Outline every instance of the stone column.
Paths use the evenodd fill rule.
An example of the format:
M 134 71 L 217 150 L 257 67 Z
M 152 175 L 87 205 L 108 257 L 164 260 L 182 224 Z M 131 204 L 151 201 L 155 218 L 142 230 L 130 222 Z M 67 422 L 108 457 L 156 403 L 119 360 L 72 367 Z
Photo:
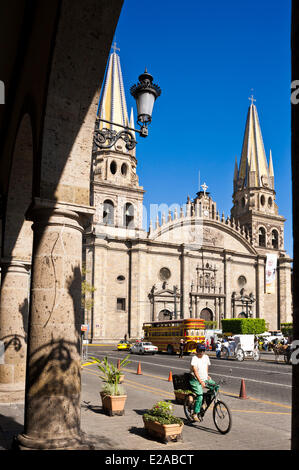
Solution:
M 0 297 L 0 341 L 4 350 L 4 354 L 0 359 L 0 391 L 6 389 L 13 391 L 24 390 L 25 386 L 26 359 L 27 343 L 28 313 L 29 281 L 29 272 L 30 264 L 21 261 L 13 260 L 2 260 L 1 265 L 2 279 Z
M 83 230 L 78 213 L 61 207 L 35 209 L 32 214 L 34 237 L 32 260 L 32 272 L 31 293 L 25 400 L 25 418 L 24 433 L 17 437 L 16 446 L 21 449 L 62 449 L 89 448 L 84 446 L 80 426 L 81 361 L 80 354 L 80 326 L 82 321 L 81 300 L 81 280 L 82 234 Z
M 130 277 L 129 300 L 129 336 L 132 338 L 137 338 L 141 336 L 142 332 L 142 325 L 140 325 L 140 249 L 139 251 L 140 246 L 138 241 L 134 241 L 130 250 Z
M 232 299 L 231 276 L 231 264 L 232 258 L 229 254 L 224 251 L 224 292 L 226 296 L 225 298 L 224 311 L 224 318 L 233 318 L 232 306 L 231 303 Z
M 255 263 L 256 273 L 256 318 L 263 318 L 264 312 L 264 306 L 265 284 L 265 258 L 263 258 L 259 256 L 257 256 L 256 265 Z
M 279 291 L 279 301 L 280 305 L 278 305 L 279 317 L 279 321 L 277 327 L 279 330 L 281 323 L 287 322 L 292 322 L 292 300 L 291 277 L 291 260 L 288 258 L 280 258 L 278 262 L 278 267 L 279 283 L 277 283 Z

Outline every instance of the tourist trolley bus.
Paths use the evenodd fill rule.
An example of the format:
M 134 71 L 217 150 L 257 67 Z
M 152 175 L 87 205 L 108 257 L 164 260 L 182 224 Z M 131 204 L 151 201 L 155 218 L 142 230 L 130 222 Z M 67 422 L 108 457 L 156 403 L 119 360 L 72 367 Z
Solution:
M 204 320 L 196 318 L 195 319 L 189 318 L 188 319 L 170 320 L 150 322 L 143 323 L 144 336 L 144 340 L 152 342 L 153 345 L 157 346 L 159 352 L 166 352 L 169 354 L 173 354 L 179 351 L 179 344 L 181 339 L 185 340 L 184 353 L 190 354 L 195 351 L 197 343 L 205 343 Z

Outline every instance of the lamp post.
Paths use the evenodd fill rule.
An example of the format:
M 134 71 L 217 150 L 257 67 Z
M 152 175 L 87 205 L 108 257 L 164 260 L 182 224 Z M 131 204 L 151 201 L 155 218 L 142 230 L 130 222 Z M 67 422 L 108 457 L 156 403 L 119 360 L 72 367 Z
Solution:
M 156 98 L 161 95 L 161 90 L 159 86 L 153 83 L 153 77 L 145 69 L 145 72 L 139 76 L 139 82 L 131 87 L 130 90 L 131 95 L 135 98 L 137 106 L 137 122 L 140 126 L 140 130 L 121 125 L 104 119 L 98 118 L 98 123 L 101 121 L 125 129 L 118 132 L 117 131 L 105 128 L 101 129 L 97 128 L 94 133 L 94 143 L 98 149 L 109 149 L 115 144 L 117 140 L 122 139 L 126 144 L 126 148 L 130 150 L 134 149 L 137 143 L 132 133 L 132 132 L 136 132 L 140 134 L 140 136 L 145 137 L 148 135 L 148 126 L 152 119 L 153 108 Z

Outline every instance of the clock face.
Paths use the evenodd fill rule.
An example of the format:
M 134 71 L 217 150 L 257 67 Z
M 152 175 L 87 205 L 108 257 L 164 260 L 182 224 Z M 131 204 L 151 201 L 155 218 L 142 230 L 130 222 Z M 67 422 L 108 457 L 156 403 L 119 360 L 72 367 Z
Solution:
M 209 211 L 207 210 L 205 210 L 204 213 L 205 216 L 209 216 Z

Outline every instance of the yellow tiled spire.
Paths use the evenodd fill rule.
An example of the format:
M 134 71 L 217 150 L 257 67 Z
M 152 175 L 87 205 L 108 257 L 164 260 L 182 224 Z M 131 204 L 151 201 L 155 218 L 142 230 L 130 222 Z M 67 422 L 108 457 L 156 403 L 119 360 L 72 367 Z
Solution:
M 101 98 L 98 110 L 98 117 L 127 127 L 129 121 L 128 117 L 126 100 L 125 97 L 122 73 L 120 63 L 120 59 L 115 50 L 119 50 L 114 42 L 113 47 L 114 51 L 110 56 L 105 79 L 101 94 Z M 120 127 L 101 122 L 100 124 L 100 128 L 110 128 L 118 132 L 122 129 Z
M 242 186 L 247 187 L 251 186 L 260 187 L 270 183 L 269 176 L 269 170 L 264 145 L 256 106 L 253 103 L 254 99 L 251 97 L 252 102 L 248 110 L 247 118 L 241 156 L 238 175 L 238 179 L 239 183 L 243 183 Z

